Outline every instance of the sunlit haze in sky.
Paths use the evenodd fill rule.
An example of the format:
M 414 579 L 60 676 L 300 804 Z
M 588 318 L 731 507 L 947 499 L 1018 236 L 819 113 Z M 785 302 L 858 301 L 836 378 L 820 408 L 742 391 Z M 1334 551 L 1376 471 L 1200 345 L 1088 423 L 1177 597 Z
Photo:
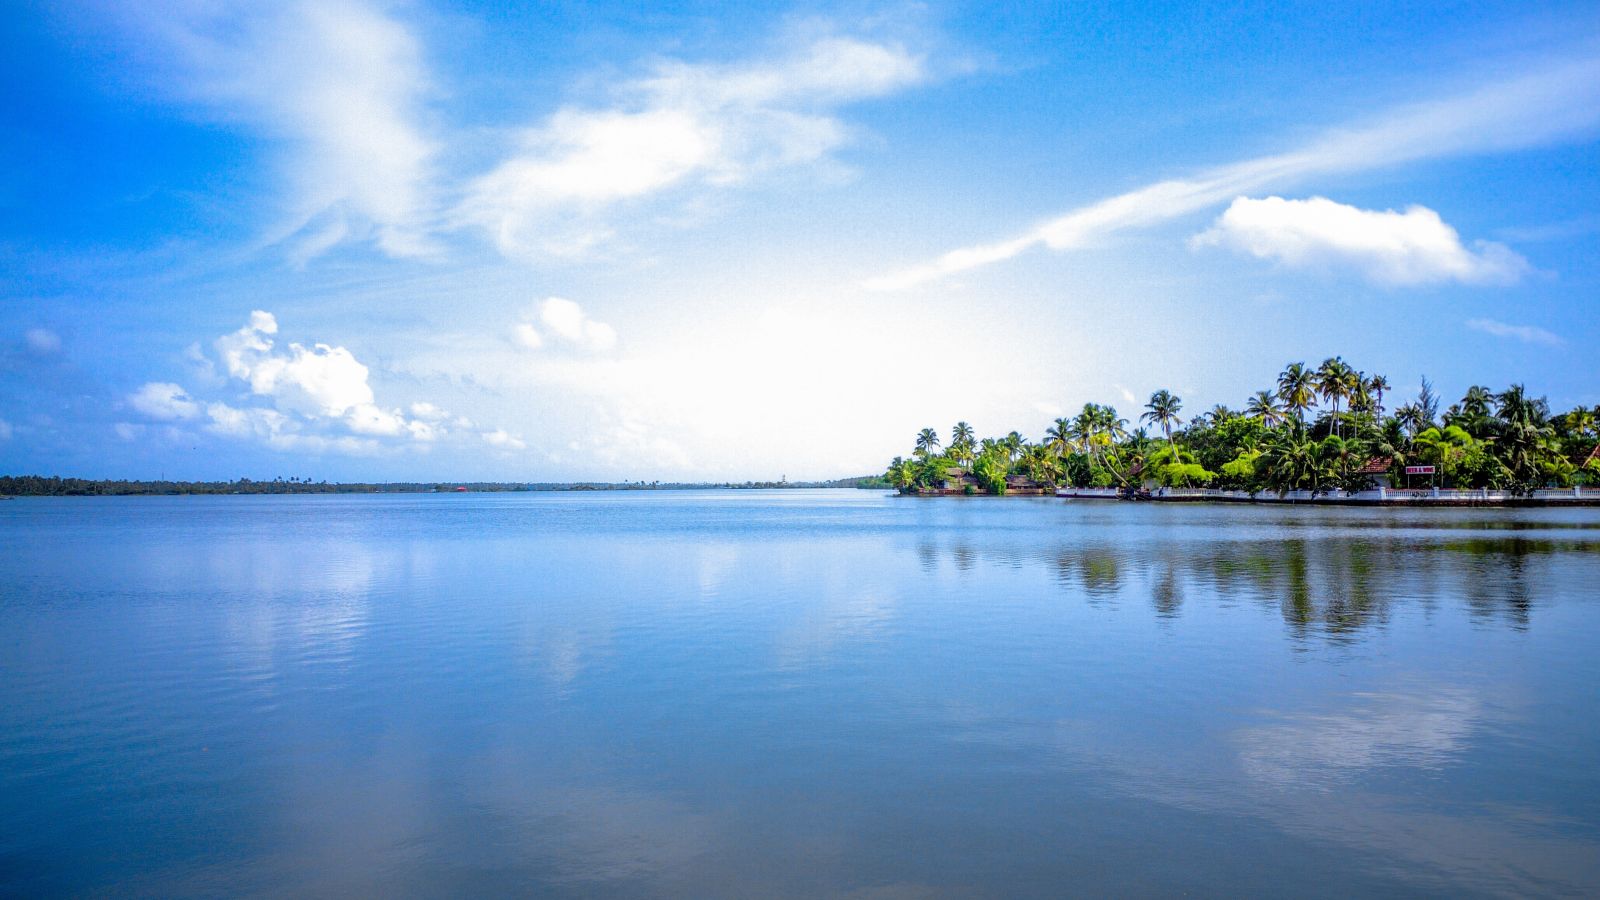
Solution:
M 1040 436 L 1052 419 L 1096 400 L 1133 419 L 1152 390 L 1168 387 L 1196 412 L 1270 386 L 1285 363 L 1338 356 L 1409 394 L 1426 374 L 1449 402 L 1472 384 L 1524 383 L 1559 411 L 1600 398 L 1600 10 L 1587 3 L 1369 4 L 762 4 L 244 3 L 20 3 L 4 11 L 0 127 L 0 472 L 111 477 L 558 481 L 808 479 L 876 473 L 925 426 Z

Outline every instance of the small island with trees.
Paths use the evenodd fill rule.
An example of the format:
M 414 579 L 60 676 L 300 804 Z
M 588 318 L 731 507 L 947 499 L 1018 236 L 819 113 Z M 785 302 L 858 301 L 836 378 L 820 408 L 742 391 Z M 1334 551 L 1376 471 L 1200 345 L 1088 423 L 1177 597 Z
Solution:
M 1476 385 L 1441 412 L 1439 397 L 1425 376 L 1415 397 L 1388 410 L 1391 385 L 1383 375 L 1368 376 L 1335 356 L 1314 369 L 1298 362 L 1285 367 L 1272 388 L 1256 392 L 1238 412 L 1222 404 L 1185 420 L 1181 399 L 1165 389 L 1153 393 L 1134 427 L 1111 406 L 1088 402 L 1075 416 L 1058 418 L 1037 443 L 1013 431 L 1003 437 L 978 439 L 969 423 L 957 423 L 946 444 L 932 427 L 921 430 L 909 458 L 895 457 L 885 476 L 900 493 L 913 495 L 1036 494 L 1162 499 L 1500 503 L 1556 502 L 1600 505 L 1600 490 L 1582 488 L 1600 484 L 1600 407 L 1580 407 L 1554 415 L 1547 401 L 1516 384 L 1498 392 Z

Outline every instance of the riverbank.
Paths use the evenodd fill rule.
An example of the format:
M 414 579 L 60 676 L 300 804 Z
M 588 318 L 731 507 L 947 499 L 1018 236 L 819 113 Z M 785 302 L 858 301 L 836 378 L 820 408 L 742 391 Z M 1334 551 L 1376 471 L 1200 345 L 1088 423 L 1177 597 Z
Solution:
M 1392 489 L 1382 488 L 1360 491 L 1292 491 L 1284 493 L 1209 489 L 1159 488 L 1136 498 L 1156 502 L 1195 502 L 1351 506 L 1414 507 L 1600 507 L 1600 488 L 1574 488 L 1538 490 L 1525 494 L 1485 489 Z M 1062 499 L 1107 500 L 1125 499 L 1116 488 L 1060 488 L 1054 494 Z

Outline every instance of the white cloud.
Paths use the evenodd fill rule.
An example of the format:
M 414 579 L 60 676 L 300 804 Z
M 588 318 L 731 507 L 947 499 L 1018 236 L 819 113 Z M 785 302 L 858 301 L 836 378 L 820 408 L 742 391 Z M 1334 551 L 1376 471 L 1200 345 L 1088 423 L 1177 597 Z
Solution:
M 433 91 L 418 41 L 402 22 L 369 4 L 352 0 L 275 5 L 216 4 L 189 8 L 190 15 L 167 14 L 142 26 L 162 31 L 180 67 L 186 96 L 226 118 L 237 118 L 277 139 L 290 189 L 286 220 L 271 239 L 289 242 L 290 257 L 303 262 L 346 240 L 370 240 L 390 256 L 416 256 L 431 252 L 432 182 L 436 144 L 421 126 L 421 101 Z
M 616 348 L 618 337 L 614 327 L 590 318 L 575 301 L 552 296 L 542 302 L 537 311 L 537 319 L 548 334 L 560 344 L 591 353 L 604 353 Z M 544 347 L 546 343 L 543 334 L 528 319 L 533 318 L 531 311 L 524 319 L 513 326 L 512 339 L 519 347 L 536 350 Z
M 659 65 L 651 75 L 619 86 L 612 106 L 601 108 L 565 107 L 522 135 L 519 151 L 471 184 L 458 221 L 483 228 L 508 255 L 581 253 L 613 234 L 600 215 L 611 205 L 689 184 L 727 187 L 765 172 L 815 163 L 851 140 L 851 129 L 832 114 L 838 107 L 912 86 L 928 77 L 922 59 L 900 46 L 845 37 L 827 37 L 809 42 L 785 59 L 725 65 L 670 62 Z
M 12 439 L 14 432 L 13 426 L 3 419 L 0 419 L 0 441 Z
M 512 435 L 503 429 L 484 432 L 481 437 L 489 445 L 498 449 L 509 450 L 519 450 L 526 449 L 526 442 Z
M 165 421 L 206 419 L 205 431 L 225 437 L 257 440 L 275 449 L 371 453 L 393 444 L 392 438 L 420 445 L 448 438 L 458 429 L 471 430 L 472 422 L 424 400 L 412 403 L 409 412 L 376 404 L 368 369 L 347 348 L 318 343 L 309 348 L 296 342 L 280 348 L 274 338 L 280 328 L 273 314 L 257 309 L 244 327 L 213 342 L 223 373 L 248 387 L 250 396 L 264 399 L 269 405 L 240 406 L 220 401 L 203 402 L 190 396 L 179 384 L 152 381 L 127 399 L 132 407 L 150 418 Z M 197 346 L 186 355 L 189 363 L 214 373 L 219 370 Z M 128 440 L 143 433 L 143 427 L 119 422 L 116 433 Z
M 1423 159 L 1535 146 L 1591 130 L 1600 122 L 1600 57 L 1557 63 L 1522 76 L 1436 102 L 1393 110 L 1373 124 L 1336 130 L 1297 150 L 1278 155 L 1259 157 L 1207 170 L 1192 178 L 1162 181 L 1073 210 L 1010 239 L 952 250 L 931 262 L 866 281 L 866 287 L 877 290 L 902 290 L 1015 257 L 1038 246 L 1057 251 L 1077 249 L 1120 231 L 1163 223 L 1271 186 L 1296 183 L 1312 176 L 1356 172 Z
M 276 404 L 308 416 L 342 416 L 353 412 L 370 421 L 374 396 L 368 381 L 369 371 L 348 349 L 319 343 L 309 349 L 298 343 L 288 344 L 287 353 L 276 352 L 271 336 L 277 333 L 278 325 L 271 312 L 252 311 L 249 323 L 238 331 L 217 339 L 215 347 L 229 375 L 248 383 L 253 393 L 274 398 Z
M 274 449 L 316 452 L 333 451 L 349 454 L 373 454 L 382 447 L 376 440 L 348 435 L 329 435 L 305 432 L 303 421 L 274 409 L 258 407 L 235 408 L 219 401 L 206 405 L 206 413 L 211 422 L 205 427 L 212 433 L 230 438 L 259 440 Z
M 167 382 L 150 382 L 128 397 L 129 404 L 137 411 L 153 419 L 164 421 L 177 421 L 193 419 L 199 415 L 200 407 L 180 385 Z
M 513 326 L 512 337 L 515 344 L 525 349 L 534 350 L 541 349 L 544 345 L 544 341 L 541 335 L 531 322 L 524 321 L 517 323 Z
M 144 425 L 126 422 L 118 422 L 113 424 L 113 430 L 119 439 L 130 442 L 142 437 L 146 429 Z
M 1455 281 L 1468 284 L 1513 283 L 1530 268 L 1524 259 L 1502 244 L 1478 241 L 1473 250 L 1463 246 L 1457 232 L 1429 208 L 1413 205 L 1403 212 L 1362 209 L 1320 197 L 1294 201 L 1277 196 L 1258 199 L 1237 197 L 1211 228 L 1192 239 L 1191 245 L 1228 247 L 1264 259 L 1272 259 L 1292 268 L 1343 266 L 1353 268 L 1375 282 L 1392 285 L 1412 285 Z
M 1469 328 L 1498 337 L 1512 338 L 1528 343 L 1533 343 L 1551 346 L 1561 346 L 1566 342 L 1558 335 L 1545 329 L 1533 326 L 1509 324 L 1486 318 L 1469 319 L 1465 324 Z
M 43 328 L 31 328 L 25 334 L 25 342 L 30 352 L 37 356 L 47 356 L 52 355 L 60 351 L 62 345 L 61 338 L 51 330 Z

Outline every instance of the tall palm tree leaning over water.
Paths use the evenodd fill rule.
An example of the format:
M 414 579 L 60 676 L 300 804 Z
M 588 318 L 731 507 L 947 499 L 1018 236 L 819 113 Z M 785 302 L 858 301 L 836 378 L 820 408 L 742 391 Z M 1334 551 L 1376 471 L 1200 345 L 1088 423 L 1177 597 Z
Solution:
M 1182 407 L 1181 399 L 1173 395 L 1166 388 L 1154 392 L 1146 406 L 1148 411 L 1140 416 L 1140 421 L 1149 421 L 1161 427 L 1170 447 L 1175 445 L 1172 438 L 1172 427 L 1182 421 L 1177 416 Z

